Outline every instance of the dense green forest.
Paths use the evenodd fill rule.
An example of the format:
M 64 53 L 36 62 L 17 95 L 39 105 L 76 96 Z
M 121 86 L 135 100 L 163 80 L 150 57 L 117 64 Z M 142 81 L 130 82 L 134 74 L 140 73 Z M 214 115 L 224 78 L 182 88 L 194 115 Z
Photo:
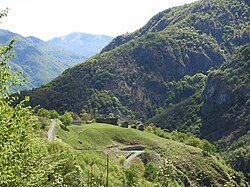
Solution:
M 250 16 L 250 4 L 248 0 L 202 0 L 191 4 L 165 10 L 155 16 L 143 27 L 135 32 L 117 37 L 98 54 L 83 63 L 64 71 L 62 75 L 38 88 L 11 95 L 10 88 L 22 82 L 21 73 L 13 74 L 7 63 L 13 56 L 14 40 L 0 48 L 1 57 L 0 86 L 0 135 L 1 139 L 0 164 L 0 185 L 6 186 L 148 186 L 248 186 L 250 181 L 250 146 L 249 141 L 250 119 L 250 76 Z M 119 155 L 108 154 L 114 149 L 121 150 L 130 146 L 138 146 L 143 147 L 144 152 L 134 160 L 128 169 L 125 165 L 127 155 Z M 95 118 L 109 118 L 117 117 L 120 123 L 129 122 L 129 128 L 95 123 Z M 52 123 L 51 119 L 56 119 L 56 141 L 49 142 L 46 135 Z M 131 127 L 142 123 L 146 124 L 145 131 L 141 132 Z M 93 124 L 70 125 L 73 120 L 83 120 Z M 7 15 L 6 11 L 1 11 L 1 18 Z M 96 152 L 83 152 L 91 150 Z

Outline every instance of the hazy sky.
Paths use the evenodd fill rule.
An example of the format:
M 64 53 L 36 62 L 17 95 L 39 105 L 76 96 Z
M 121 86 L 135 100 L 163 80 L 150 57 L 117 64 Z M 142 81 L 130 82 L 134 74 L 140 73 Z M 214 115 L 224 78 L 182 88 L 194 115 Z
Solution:
M 24 36 L 34 36 L 44 40 L 47 40 L 57 36 L 63 36 L 75 31 L 93 34 L 103 34 L 115 37 L 115 36 L 135 31 L 147 23 L 148 20 L 157 13 L 171 7 L 193 2 L 197 0 L 0 0 L 0 10 L 4 9 L 7 7 L 11 9 L 7 17 L 3 19 L 0 28 L 9 30 L 20 34 Z

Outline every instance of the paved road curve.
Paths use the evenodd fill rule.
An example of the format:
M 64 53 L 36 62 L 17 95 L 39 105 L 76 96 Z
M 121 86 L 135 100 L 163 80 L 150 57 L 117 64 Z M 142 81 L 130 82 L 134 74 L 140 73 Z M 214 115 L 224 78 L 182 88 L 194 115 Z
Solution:
M 128 150 L 90 150 L 78 149 L 78 151 L 85 152 L 103 152 L 104 154 L 108 154 L 109 152 L 118 153 L 130 153 L 126 156 L 126 160 L 124 162 L 124 166 L 125 168 L 129 168 L 130 166 L 131 161 L 136 157 L 145 152 L 145 151 L 140 149 L 136 150 L 132 150 L 131 152 L 130 148 L 131 149 L 129 146 Z
M 56 121 L 55 119 L 51 119 L 51 126 L 48 132 L 48 140 L 50 143 L 53 139 L 54 140 L 55 135 L 55 131 Z
M 145 152 L 143 151 L 133 151 L 133 153 L 132 153 L 126 157 L 126 159 L 124 163 L 124 167 L 127 168 L 129 168 L 131 161 L 136 157 Z

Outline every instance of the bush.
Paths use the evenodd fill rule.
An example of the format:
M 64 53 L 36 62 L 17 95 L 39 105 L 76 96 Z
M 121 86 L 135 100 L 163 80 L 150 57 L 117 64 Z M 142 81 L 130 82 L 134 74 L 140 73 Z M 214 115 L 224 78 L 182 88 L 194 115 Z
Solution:
M 136 185 L 138 182 L 139 178 L 138 171 L 135 165 L 132 164 L 130 168 L 126 170 L 125 169 L 125 173 L 126 183 L 127 185 L 133 187 L 131 186 L 136 186 Z
M 145 167 L 144 176 L 146 179 L 152 182 L 156 179 L 158 171 L 158 167 L 153 164 L 152 162 L 148 162 Z

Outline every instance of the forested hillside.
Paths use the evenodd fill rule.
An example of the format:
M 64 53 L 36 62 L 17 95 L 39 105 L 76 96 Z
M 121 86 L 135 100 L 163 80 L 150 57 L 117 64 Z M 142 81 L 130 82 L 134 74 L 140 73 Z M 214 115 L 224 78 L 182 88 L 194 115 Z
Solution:
M 200 132 L 192 132 L 212 141 L 220 139 L 224 136 L 228 136 L 231 132 L 236 130 L 246 133 L 249 128 L 249 111 L 247 110 L 249 106 L 249 75 L 250 71 L 249 67 L 250 59 L 249 55 L 250 53 L 250 44 L 249 44 L 241 48 L 238 53 L 234 55 L 222 65 L 219 69 L 211 70 L 208 74 L 208 79 L 204 78 L 204 83 L 196 93 L 191 97 L 175 105 L 170 106 L 166 111 L 159 114 L 149 121 L 154 122 L 165 128 L 176 129 L 183 131 L 190 132 L 194 129 L 200 128 Z M 179 91 L 172 90 L 176 93 Z M 236 140 L 238 137 L 234 137 Z
M 82 55 L 79 55 L 76 53 L 65 50 L 61 48 L 50 45 L 43 41 L 37 38 L 33 37 L 23 37 L 19 35 L 6 30 L 0 30 L 0 40 L 1 46 L 7 45 L 14 37 L 16 41 L 14 46 L 15 56 L 9 63 L 12 66 L 14 71 L 23 71 L 23 77 L 28 78 L 28 82 L 23 85 L 21 89 L 29 89 L 40 86 L 43 84 L 48 82 L 58 76 L 66 69 L 82 62 L 88 59 Z
M 186 77 L 189 81 L 181 81 L 186 88 L 183 92 L 178 82 L 186 76 L 195 76 L 196 73 L 202 73 L 206 75 L 209 68 L 218 68 L 228 57 L 232 55 L 237 48 L 249 41 L 249 7 L 245 0 L 238 1 L 216 0 L 210 1 L 200 1 L 191 4 L 169 9 L 160 13 L 151 19 L 145 26 L 134 33 L 118 37 L 109 45 L 104 49 L 102 53 L 90 59 L 86 62 L 66 71 L 59 77 L 48 84 L 23 95 L 31 95 L 30 105 L 34 106 L 39 104 L 49 109 L 56 109 L 60 112 L 70 110 L 79 113 L 83 108 L 95 115 L 101 113 L 106 116 L 111 110 L 109 109 L 114 102 L 117 103 L 115 110 L 111 109 L 115 115 L 122 116 L 132 115 L 139 119 L 144 120 L 155 115 L 157 110 L 162 107 L 166 107 L 171 103 L 179 102 L 193 94 L 194 90 L 190 91 L 191 85 L 198 81 L 199 77 L 203 82 L 204 76 L 196 76 L 193 83 L 191 78 Z M 92 96 L 101 94 L 107 98 L 111 98 L 110 102 L 101 102 L 95 104 Z M 172 90 L 177 89 L 180 97 L 175 101 Z
M 168 108 L 160 114 L 158 114 L 148 121 L 148 123 L 152 122 L 163 128 L 171 130 L 177 129 L 183 132 L 195 134 L 200 137 L 204 138 L 217 143 L 219 150 L 223 152 L 228 162 L 232 164 L 235 169 L 243 171 L 247 175 L 249 181 L 250 161 L 249 153 L 250 149 L 249 135 L 250 125 L 250 105 L 249 101 L 250 97 L 250 48 L 250 44 L 248 44 L 241 48 L 238 53 L 234 55 L 218 69 L 210 72 L 205 85 L 201 90 L 197 92 L 191 97 L 179 103 Z
M 203 0 L 192 4 L 179 7 L 171 8 L 159 13 L 152 18 L 147 24 L 136 32 L 125 35 L 120 36 L 116 38 L 107 46 L 103 50 L 103 52 L 108 51 L 114 48 L 137 38 L 142 37 L 149 33 L 157 33 L 162 31 L 167 30 L 171 32 L 171 36 L 176 34 L 174 32 L 180 32 L 187 30 L 193 33 L 201 34 L 207 35 L 213 38 L 220 46 L 220 48 L 226 52 L 233 52 L 236 46 L 244 44 L 248 42 L 249 36 L 249 0 L 231 0 L 233 1 L 225 0 L 220 1 L 216 0 Z M 185 39 L 186 32 L 184 32 L 182 39 Z

